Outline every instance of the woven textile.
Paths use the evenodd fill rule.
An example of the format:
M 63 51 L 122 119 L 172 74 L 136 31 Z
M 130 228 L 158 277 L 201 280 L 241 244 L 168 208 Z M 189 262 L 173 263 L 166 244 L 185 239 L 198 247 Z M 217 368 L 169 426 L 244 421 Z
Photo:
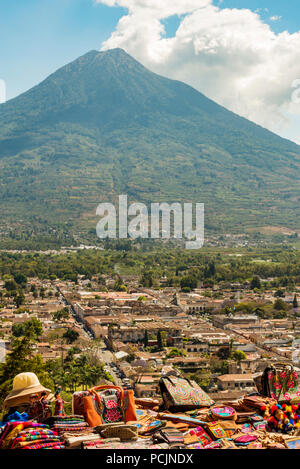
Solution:
M 1 449 L 41 449 L 45 448 L 54 449 L 61 449 L 65 444 L 55 431 L 49 429 L 47 425 L 43 424 L 39 424 L 30 421 L 28 422 L 9 422 L 5 427 L 1 437 Z
M 19 436 L 19 433 L 26 428 L 27 428 L 31 427 L 37 429 L 35 430 L 46 428 L 50 428 L 46 425 L 32 422 L 8 422 L 4 428 L 0 438 L 0 449 L 9 449 L 14 439 Z
M 43 440 L 60 440 L 59 436 L 57 435 L 48 435 L 41 433 L 40 434 L 34 435 L 25 435 L 15 438 L 11 446 L 11 449 L 13 449 L 19 445 L 19 446 L 23 446 L 26 444 L 30 444 L 30 442 L 38 441 Z
M 77 425 L 77 424 L 75 425 L 54 425 L 53 429 L 60 433 L 63 432 L 80 432 L 84 430 L 88 427 L 88 424 Z
M 211 410 L 211 414 L 215 419 L 228 420 L 235 420 L 236 418 L 236 411 L 231 407 L 225 406 L 221 406 L 223 407 L 213 407 Z
M 83 449 L 110 449 L 121 450 L 128 449 L 126 450 L 145 449 L 168 449 L 169 445 L 166 443 L 155 444 L 150 440 L 144 440 L 124 443 L 116 441 L 111 440 L 101 440 L 84 444 L 83 445 Z
M 31 446 L 37 444 L 51 443 L 62 444 L 62 440 L 58 437 L 54 437 L 52 438 L 41 438 L 33 441 L 21 442 L 18 443 L 11 448 L 12 449 L 24 449 L 28 446 Z
M 199 427 L 195 429 L 190 431 L 191 434 L 195 434 L 199 440 L 199 441 L 203 447 L 204 447 L 211 443 L 212 441 L 211 437 L 210 437 L 202 427 Z
M 196 382 L 173 376 L 171 377 L 161 378 L 159 383 L 164 402 L 168 409 L 176 410 L 193 409 L 203 407 L 208 407 L 214 404 L 214 402 L 199 386 Z
M 296 400 L 300 401 L 300 392 L 298 389 L 298 373 L 294 370 L 293 366 L 284 364 L 276 364 L 276 366 L 272 366 L 267 368 L 264 372 L 263 376 L 264 384 L 264 389 L 266 394 L 277 401 L 285 401 Z
M 206 431 L 208 432 L 210 436 L 216 440 L 220 439 L 221 438 L 226 438 L 226 436 L 227 436 L 225 431 L 217 420 L 213 422 L 209 422 L 205 427 Z
M 48 443 L 38 443 L 24 447 L 23 449 L 29 449 L 27 450 L 34 449 L 65 449 L 65 448 L 64 444 L 60 444 L 56 442 L 52 442 Z

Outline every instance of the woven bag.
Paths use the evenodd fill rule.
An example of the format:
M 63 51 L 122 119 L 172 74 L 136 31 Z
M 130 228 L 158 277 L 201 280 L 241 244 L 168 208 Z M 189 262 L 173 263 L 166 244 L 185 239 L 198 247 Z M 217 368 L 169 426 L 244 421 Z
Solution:
M 135 403 L 133 390 L 125 390 L 121 387 L 110 385 L 101 386 L 95 387 L 81 394 L 77 393 L 73 396 L 73 412 L 80 413 L 85 417 L 85 419 L 91 427 L 95 427 L 103 423 L 107 423 L 135 421 L 137 420 Z
M 101 436 L 105 438 L 120 438 L 121 441 L 134 441 L 138 439 L 137 429 L 136 427 L 132 425 L 121 424 L 119 425 L 110 425 L 100 432 Z
M 236 411 L 231 407 L 225 406 L 212 407 L 211 409 L 210 409 L 212 417 L 216 420 L 233 420 L 235 421 L 237 417 Z
M 210 407 L 215 403 L 201 388 L 196 382 L 181 378 L 172 376 L 161 378 L 159 384 L 161 392 L 166 408 L 172 412 L 180 411 L 191 410 L 203 407 Z
M 266 368 L 263 374 L 263 390 L 265 395 L 278 401 L 283 402 L 287 401 L 300 402 L 300 392 L 298 388 L 298 373 L 294 369 L 292 365 L 284 363 L 276 363 L 276 365 L 272 365 Z

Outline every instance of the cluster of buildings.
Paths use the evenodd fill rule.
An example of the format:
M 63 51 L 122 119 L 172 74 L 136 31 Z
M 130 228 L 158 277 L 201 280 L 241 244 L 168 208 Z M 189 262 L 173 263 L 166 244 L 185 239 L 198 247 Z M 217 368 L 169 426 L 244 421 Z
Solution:
M 223 287 L 208 288 L 204 285 L 190 293 L 183 293 L 179 289 L 162 285 L 160 289 L 143 288 L 139 285 L 138 278 L 133 277 L 122 279 L 127 288 L 122 291 L 113 291 L 114 279 L 108 277 L 101 280 L 79 278 L 76 284 L 70 281 L 29 279 L 29 285 L 35 284 L 36 290 L 44 289 L 44 297 L 34 297 L 31 291 L 27 291 L 21 311 L 9 300 L 0 311 L 0 338 L 9 350 L 13 324 L 26 321 L 34 316 L 41 320 L 44 331 L 36 345 L 37 352 L 41 354 L 45 361 L 60 357 L 71 346 L 57 340 L 51 340 L 57 330 L 72 329 L 77 331 L 81 340 L 87 344 L 92 340 L 98 339 L 104 344 L 103 361 L 110 361 L 114 368 L 116 378 L 133 386 L 138 397 L 152 397 L 158 394 L 158 381 L 162 375 L 177 374 L 198 380 L 216 401 L 240 397 L 246 392 L 255 391 L 254 376 L 263 370 L 270 361 L 287 361 L 298 365 L 298 351 L 300 347 L 300 321 L 297 317 L 298 311 L 292 310 L 292 316 L 285 319 L 261 319 L 258 314 L 246 312 L 241 308 L 237 311 L 225 309 L 239 303 L 255 302 L 259 305 L 277 300 L 273 291 L 265 292 L 262 296 L 244 285 L 234 284 Z M 67 307 L 70 312 L 69 317 L 56 321 L 53 313 Z
M 45 362 L 49 360 L 60 358 L 71 348 L 71 344 L 67 344 L 61 337 L 66 330 L 71 329 L 77 332 L 79 336 L 82 340 L 86 340 L 83 326 L 76 321 L 72 314 L 57 320 L 55 313 L 64 310 L 71 311 L 70 306 L 66 304 L 62 296 L 57 289 L 56 282 L 34 278 L 29 279 L 30 288 L 25 291 L 25 297 L 23 302 L 18 308 L 12 298 L 2 296 L 2 306 L 0 309 L 0 359 L 4 360 L 6 354 L 10 353 L 10 348 L 14 332 L 15 326 L 23 324 L 35 318 L 42 323 L 43 332 L 38 338 L 35 345 L 36 352 L 40 354 Z M 0 292 L 4 290 L 4 282 L 0 282 Z

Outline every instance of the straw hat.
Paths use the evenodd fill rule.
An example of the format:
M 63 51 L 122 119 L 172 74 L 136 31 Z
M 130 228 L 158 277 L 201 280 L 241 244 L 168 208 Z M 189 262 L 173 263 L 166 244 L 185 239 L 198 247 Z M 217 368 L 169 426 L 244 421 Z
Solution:
M 24 403 L 30 403 L 30 395 L 44 391 L 49 395 L 51 391 L 40 384 L 38 377 L 34 373 L 28 372 L 24 372 L 16 375 L 13 381 L 13 389 L 11 393 L 9 393 L 4 402 L 4 407 L 7 408 L 14 407 Z

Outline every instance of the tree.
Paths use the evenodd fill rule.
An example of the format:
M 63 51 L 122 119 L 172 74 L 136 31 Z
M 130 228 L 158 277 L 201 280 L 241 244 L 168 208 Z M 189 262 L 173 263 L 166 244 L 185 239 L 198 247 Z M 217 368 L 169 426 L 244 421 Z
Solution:
M 30 336 L 26 335 L 20 339 L 16 339 L 12 344 L 11 353 L 7 355 L 5 363 L 0 365 L 0 404 L 11 389 L 13 378 L 18 374 L 22 372 L 32 372 L 36 374 L 43 385 L 49 388 L 54 388 L 54 384 L 40 355 L 33 355 L 33 346 L 34 342 Z
M 208 270 L 209 277 L 214 277 L 216 273 L 216 271 L 215 262 L 213 261 L 209 263 Z
M 146 348 L 148 345 L 148 332 L 149 331 L 145 330 L 144 339 L 144 347 Z
M 80 334 L 76 331 L 72 329 L 68 328 L 66 332 L 64 333 L 62 337 L 66 339 L 69 344 L 73 343 L 78 339 L 79 335 Z
M 261 282 L 259 277 L 258 276 L 254 276 L 251 282 L 251 289 L 254 290 L 255 288 L 260 289 L 261 287 Z
M 298 308 L 298 305 L 297 296 L 295 293 L 293 301 L 293 308 Z
M 245 352 L 244 352 L 240 350 L 235 350 L 232 355 L 233 359 L 239 363 L 243 360 L 246 359 L 246 355 Z
M 126 349 L 126 351 L 128 354 L 127 360 L 129 363 L 135 360 L 136 358 L 136 354 L 138 350 L 137 346 L 133 345 L 134 344 L 129 344 Z
M 62 320 L 63 319 L 68 319 L 70 315 L 68 308 L 63 308 L 62 310 L 52 313 L 54 321 L 58 322 Z
M 200 387 L 204 389 L 204 391 L 207 391 L 211 381 L 211 377 L 212 375 L 211 370 L 207 369 L 198 371 L 194 374 L 192 374 L 190 375 L 190 379 L 194 380 Z
M 221 375 L 226 374 L 228 374 L 229 365 L 227 360 L 222 360 L 211 357 L 209 361 L 211 371 L 213 372 L 211 373 L 216 373 Z
M 27 282 L 27 278 L 23 273 L 19 273 L 15 275 L 14 274 L 14 279 L 17 284 L 19 285 L 26 286 Z
M 18 287 L 16 281 L 14 279 L 10 279 L 5 282 L 4 287 L 8 292 L 16 291 Z
M 229 306 L 225 306 L 225 309 L 224 307 L 223 311 L 226 316 L 228 316 L 232 314 L 232 310 Z
M 231 337 L 229 345 L 230 356 L 231 356 L 233 349 L 233 348 L 234 341 Z
M 217 355 L 220 359 L 225 360 L 229 358 L 230 356 L 230 347 L 229 347 L 223 346 L 225 347 L 220 347 L 217 353 Z
M 174 348 L 173 347 L 169 353 L 168 353 L 166 357 L 169 358 L 171 358 L 185 356 L 187 355 L 186 351 L 183 349 L 179 349 L 175 347 Z
M 30 338 L 35 339 L 37 338 L 43 334 L 43 328 L 42 324 L 40 320 L 34 317 L 30 320 L 26 321 L 22 323 L 17 323 L 13 324 L 12 329 L 12 333 L 14 337 L 18 337 L 27 336 L 32 337 Z
M 153 273 L 150 271 L 145 271 L 142 276 L 140 282 L 144 287 L 150 287 L 150 289 L 153 285 Z
M 278 311 L 286 311 L 288 309 L 288 305 L 280 298 L 277 298 L 274 304 L 274 309 Z
M 276 291 L 274 295 L 277 299 L 277 297 L 279 298 L 283 298 L 285 295 L 284 291 L 280 289 Z
M 183 276 L 180 282 L 180 286 L 182 290 L 184 288 L 186 287 L 192 290 L 196 288 L 197 286 L 197 280 L 195 277 L 189 276 Z
M 115 292 L 116 291 L 125 291 L 126 293 L 127 289 L 127 288 L 123 283 L 122 279 L 118 274 L 113 288 Z
M 20 292 L 19 294 L 14 297 L 14 301 L 18 309 L 23 303 L 24 305 L 25 299 L 25 297 L 23 292 Z
M 157 334 L 157 346 L 159 350 L 162 350 L 163 348 L 162 337 L 160 329 Z

